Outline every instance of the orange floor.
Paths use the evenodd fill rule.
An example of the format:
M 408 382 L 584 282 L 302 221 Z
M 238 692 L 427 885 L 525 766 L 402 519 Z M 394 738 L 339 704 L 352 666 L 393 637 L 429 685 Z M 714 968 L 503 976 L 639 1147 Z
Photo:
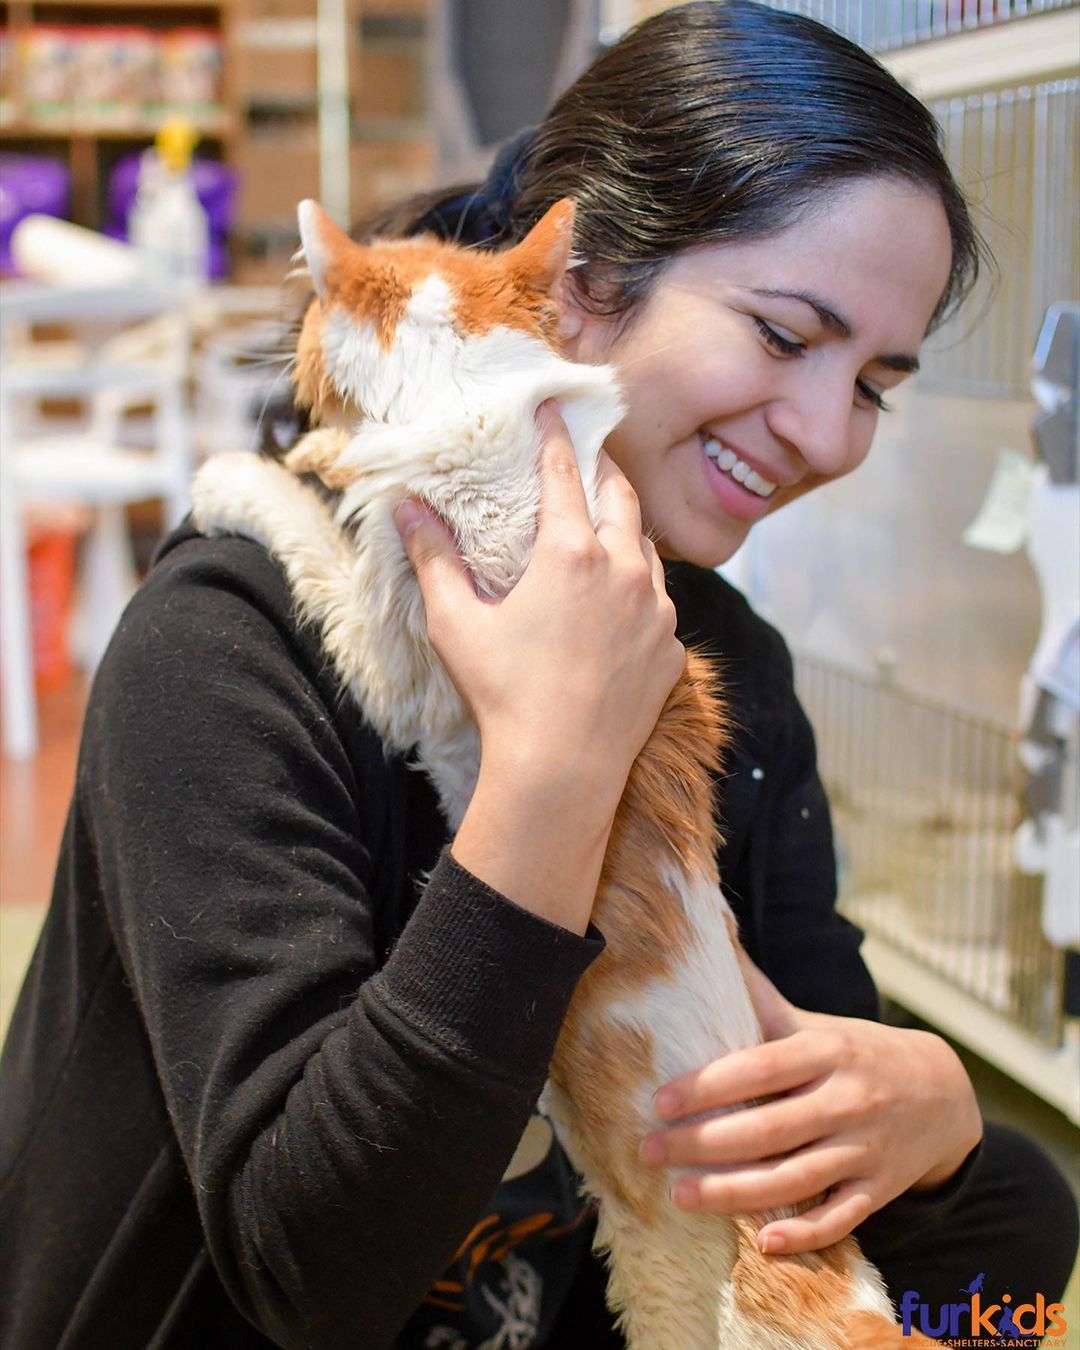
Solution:
M 40 750 L 35 759 L 17 764 L 0 756 L 0 906 L 43 906 L 49 898 L 55 861 L 74 777 L 80 728 L 86 701 L 87 681 L 76 675 L 61 687 L 39 697 Z

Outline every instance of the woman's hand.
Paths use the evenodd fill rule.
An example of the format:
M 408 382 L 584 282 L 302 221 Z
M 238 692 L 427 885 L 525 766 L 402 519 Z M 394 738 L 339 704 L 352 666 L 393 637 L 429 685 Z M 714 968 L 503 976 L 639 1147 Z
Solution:
M 958 1057 L 940 1036 L 861 1020 L 803 1012 L 784 1000 L 763 974 L 745 960 L 744 967 L 767 1042 L 732 1054 L 661 1088 L 655 1100 L 657 1115 L 673 1124 L 649 1136 L 642 1148 L 646 1161 L 671 1167 L 708 1169 L 703 1175 L 678 1179 L 672 1195 L 679 1208 L 724 1213 L 751 1213 L 818 1200 L 804 1213 L 766 1225 L 759 1234 L 763 1251 L 792 1253 L 816 1250 L 840 1240 L 876 1210 L 910 1188 L 933 1189 L 947 1182 L 982 1137 L 982 1122 L 972 1086 Z M 685 1118 L 750 1103 L 761 1103 L 693 1123 Z
M 602 454 L 598 494 L 599 524 L 593 530 L 573 450 L 564 424 L 553 406 L 543 404 L 537 417 L 543 430 L 542 491 L 534 553 L 516 588 L 496 603 L 479 599 L 447 528 L 416 502 L 403 503 L 396 516 L 424 598 L 431 641 L 479 727 L 484 757 L 528 765 L 530 774 L 583 772 L 614 809 L 633 761 L 650 734 L 666 697 L 684 667 L 685 650 L 675 637 L 675 610 L 665 588 L 662 566 L 653 546 L 643 535 L 637 496 L 613 460 Z
M 633 760 L 650 735 L 667 696 L 685 666 L 685 650 L 675 636 L 675 609 L 665 590 L 662 565 L 651 542 L 644 537 L 636 494 L 611 459 L 602 455 L 596 528 L 591 524 L 579 472 L 565 425 L 553 409 L 544 407 L 539 418 L 543 430 L 542 491 L 536 539 L 530 562 L 515 588 L 499 601 L 480 600 L 446 526 L 414 502 L 404 503 L 395 516 L 424 597 L 430 640 L 480 729 L 481 765 L 475 792 L 451 848 L 457 861 L 499 892 L 543 917 L 582 933 L 587 925 L 611 826 Z

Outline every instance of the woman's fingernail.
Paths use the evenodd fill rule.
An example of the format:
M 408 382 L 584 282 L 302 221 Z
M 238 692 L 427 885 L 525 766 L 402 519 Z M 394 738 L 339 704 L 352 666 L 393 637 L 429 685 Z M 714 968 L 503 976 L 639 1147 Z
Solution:
M 653 1101 L 654 1110 L 660 1118 L 671 1118 L 679 1111 L 680 1101 L 678 1094 L 673 1090 L 666 1088 L 656 1092 Z
M 672 1201 L 682 1210 L 697 1210 L 700 1206 L 701 1200 L 700 1189 L 696 1181 L 687 1179 L 679 1181 L 672 1189 L 671 1194 Z
M 662 1163 L 666 1156 L 666 1148 L 662 1136 L 654 1134 L 646 1137 L 641 1146 L 641 1157 L 644 1162 L 654 1165 Z
M 765 1254 L 782 1252 L 786 1244 L 783 1234 L 779 1232 L 764 1232 L 759 1233 L 759 1245 L 761 1252 Z
M 413 500 L 406 498 L 396 506 L 393 513 L 394 522 L 402 539 L 406 538 L 426 519 L 426 514 L 422 507 Z

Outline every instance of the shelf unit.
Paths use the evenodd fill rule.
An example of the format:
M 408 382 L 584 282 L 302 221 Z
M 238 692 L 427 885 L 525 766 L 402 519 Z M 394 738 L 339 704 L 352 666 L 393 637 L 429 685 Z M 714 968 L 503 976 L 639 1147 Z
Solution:
M 67 162 L 71 175 L 71 218 L 79 224 L 98 228 L 104 221 L 105 194 L 109 170 L 120 156 L 148 145 L 162 121 L 175 110 L 164 107 L 142 116 L 94 119 L 73 109 L 66 115 L 34 116 L 27 108 L 26 90 L 17 55 L 21 43 L 36 27 L 81 29 L 138 28 L 161 34 L 180 29 L 211 29 L 220 35 L 224 55 L 220 104 L 216 109 L 193 115 L 184 112 L 200 134 L 199 153 L 230 161 L 234 156 L 238 122 L 229 53 L 233 4 L 228 0 L 4 0 L 0 5 L 0 24 L 6 39 L 3 94 L 0 98 L 0 150 L 49 155 Z
M 319 12 L 318 0 L 237 0 L 232 50 L 240 120 L 237 154 L 242 180 L 235 259 L 241 279 L 273 282 L 283 277 L 296 246 L 296 205 L 303 197 L 320 197 Z M 344 0 L 348 65 L 349 143 L 347 171 L 349 224 L 361 221 L 385 205 L 428 186 L 434 158 L 426 105 L 427 43 L 430 35 L 428 0 Z
M 284 276 L 296 246 L 295 209 L 301 198 L 320 195 L 320 122 L 318 51 L 319 0 L 0 0 L 0 27 L 8 37 L 0 99 L 0 149 L 45 154 L 66 162 L 72 181 L 71 219 L 93 228 L 103 225 L 108 171 L 120 156 L 150 143 L 165 113 L 117 123 L 112 120 L 37 118 L 28 115 L 13 54 L 22 36 L 35 26 L 136 27 L 162 32 L 182 28 L 212 28 L 221 35 L 224 59 L 220 108 L 211 115 L 189 118 L 202 136 L 197 153 L 235 164 L 241 177 L 237 224 L 232 246 L 234 280 L 277 282 Z M 429 0 L 362 0 L 345 0 L 348 58 L 350 219 L 355 222 L 430 183 L 433 156 L 425 102 Z

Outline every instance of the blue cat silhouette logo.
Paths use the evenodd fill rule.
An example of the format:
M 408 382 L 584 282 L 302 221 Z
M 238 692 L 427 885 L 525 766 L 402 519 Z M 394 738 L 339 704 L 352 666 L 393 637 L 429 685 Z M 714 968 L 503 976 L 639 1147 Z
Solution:
M 1007 1332 L 1009 1339 L 1017 1340 L 1024 1337 L 1025 1333 L 1014 1321 L 1012 1308 L 1006 1304 L 1002 1310 L 1002 1314 L 998 1321 L 997 1328 L 998 1338 L 1004 1340 Z

